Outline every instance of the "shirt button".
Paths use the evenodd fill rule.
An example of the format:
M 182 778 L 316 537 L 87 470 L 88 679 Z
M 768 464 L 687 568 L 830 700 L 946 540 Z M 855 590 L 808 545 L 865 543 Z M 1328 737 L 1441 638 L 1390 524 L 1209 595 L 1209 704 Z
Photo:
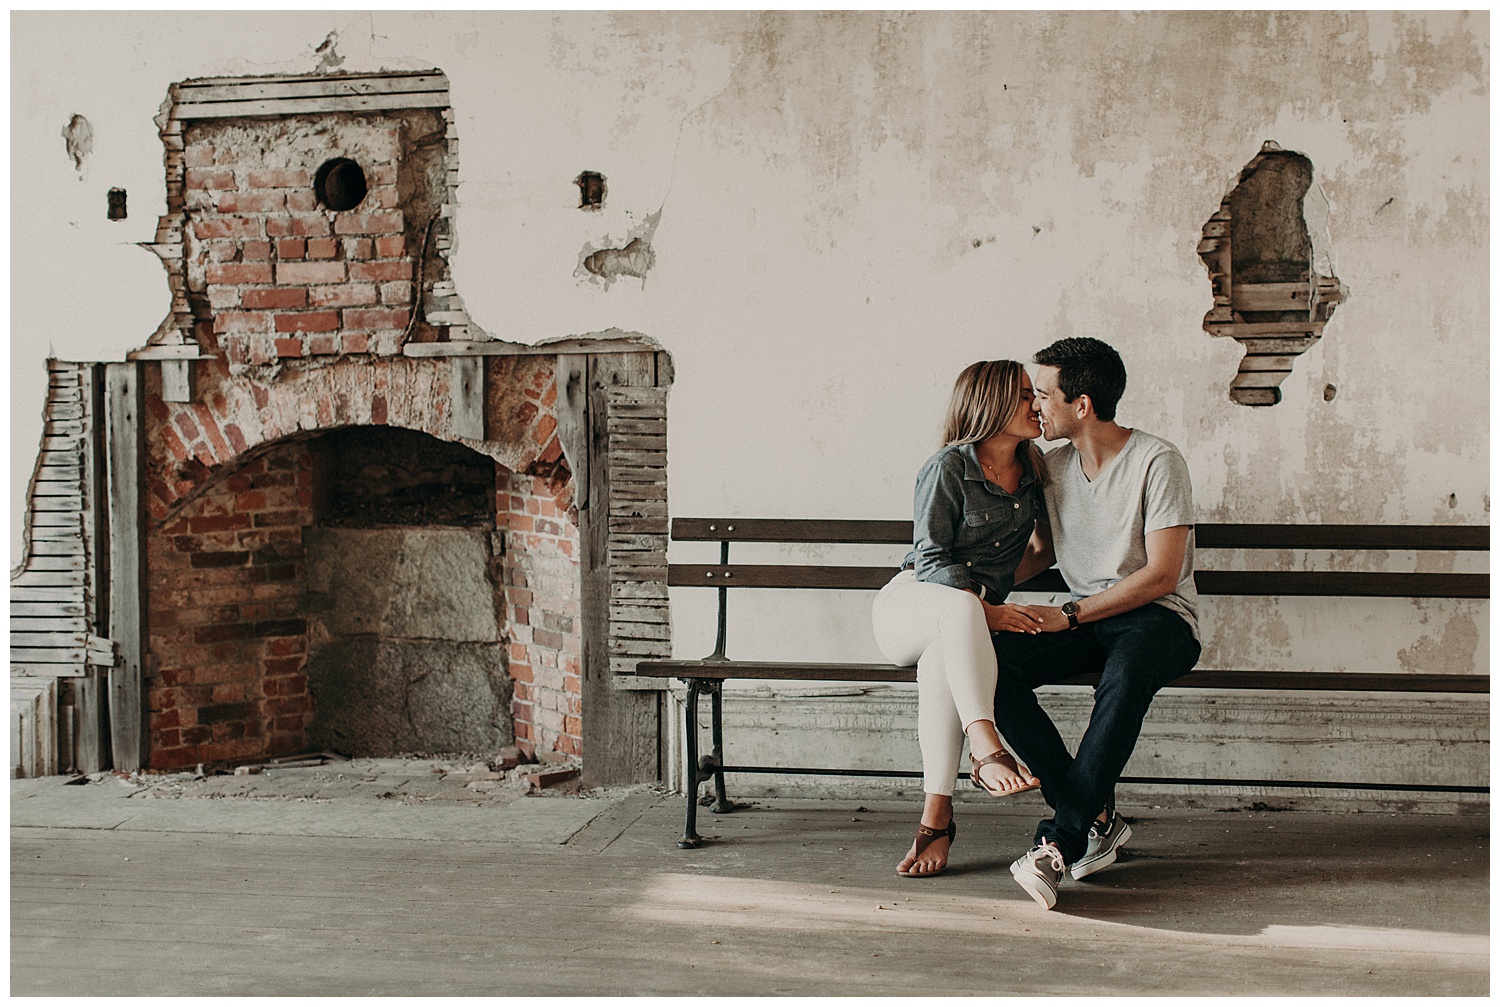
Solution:
M 996 547 L 1000 547 L 1001 545 L 1001 543 L 997 541 L 995 544 Z
M 966 567 L 972 567 L 972 562 L 966 562 Z
M 1015 502 L 1014 504 L 1014 508 L 1019 510 L 1021 506 L 1019 502 Z

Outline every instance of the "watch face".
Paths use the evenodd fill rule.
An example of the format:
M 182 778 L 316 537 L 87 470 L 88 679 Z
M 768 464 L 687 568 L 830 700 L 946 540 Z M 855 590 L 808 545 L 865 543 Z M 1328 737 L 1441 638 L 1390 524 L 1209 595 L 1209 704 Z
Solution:
M 1074 601 L 1070 601 L 1061 605 L 1061 612 L 1066 615 L 1075 615 L 1078 611 L 1078 604 Z

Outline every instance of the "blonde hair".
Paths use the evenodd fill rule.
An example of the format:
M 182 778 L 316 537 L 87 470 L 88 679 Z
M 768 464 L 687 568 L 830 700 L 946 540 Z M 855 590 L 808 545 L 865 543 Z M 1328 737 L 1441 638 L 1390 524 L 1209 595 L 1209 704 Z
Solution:
M 1007 427 L 1022 405 L 1024 366 L 1012 360 L 978 361 L 966 367 L 956 379 L 946 412 L 942 434 L 944 446 L 982 442 Z M 1043 480 L 1045 471 L 1041 463 L 1041 452 L 1031 440 L 1024 440 L 1017 446 L 1017 457 L 1029 467 L 1034 479 Z

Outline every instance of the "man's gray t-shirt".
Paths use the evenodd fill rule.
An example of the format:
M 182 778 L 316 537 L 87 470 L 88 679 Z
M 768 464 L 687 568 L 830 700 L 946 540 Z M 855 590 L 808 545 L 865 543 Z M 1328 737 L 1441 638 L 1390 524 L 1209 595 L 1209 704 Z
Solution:
M 1146 565 L 1145 535 L 1155 531 L 1184 524 L 1190 528 L 1177 589 L 1154 602 L 1180 615 L 1188 624 L 1195 638 L 1200 638 L 1196 614 L 1198 599 L 1193 579 L 1195 539 L 1190 476 L 1185 460 L 1174 444 L 1134 429 L 1118 455 L 1090 482 L 1084 475 L 1078 451 L 1068 442 L 1043 455 L 1049 478 L 1044 492 L 1058 567 L 1075 600 L 1098 594 Z

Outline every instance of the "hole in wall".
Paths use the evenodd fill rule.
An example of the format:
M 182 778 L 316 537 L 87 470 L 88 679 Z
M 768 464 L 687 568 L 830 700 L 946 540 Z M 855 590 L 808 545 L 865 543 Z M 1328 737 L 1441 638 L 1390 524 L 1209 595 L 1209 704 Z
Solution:
M 1233 337 L 1247 350 L 1229 389 L 1230 400 L 1249 406 L 1271 406 L 1281 401 L 1281 383 L 1292 370 L 1292 361 L 1318 341 L 1335 307 L 1348 297 L 1337 277 L 1318 273 L 1314 244 L 1304 213 L 1304 200 L 1314 184 L 1312 160 L 1268 140 L 1243 170 L 1217 210 L 1204 225 L 1198 252 L 1208 270 L 1215 305 L 1204 318 L 1204 330 L 1212 335 Z M 1325 401 L 1332 401 L 1331 385 L 1325 388 Z
M 107 219 L 114 221 L 127 219 L 127 191 L 121 188 L 115 187 L 109 189 L 107 193 Z
M 324 163 L 317 171 L 314 181 L 316 197 L 321 204 L 335 211 L 349 210 L 357 206 L 366 196 L 368 189 L 365 173 L 358 163 L 348 158 L 335 158 Z
M 579 208 L 584 209 L 599 209 L 603 206 L 606 193 L 605 177 L 601 174 L 593 171 L 584 171 L 574 180 L 580 191 L 580 201 Z

